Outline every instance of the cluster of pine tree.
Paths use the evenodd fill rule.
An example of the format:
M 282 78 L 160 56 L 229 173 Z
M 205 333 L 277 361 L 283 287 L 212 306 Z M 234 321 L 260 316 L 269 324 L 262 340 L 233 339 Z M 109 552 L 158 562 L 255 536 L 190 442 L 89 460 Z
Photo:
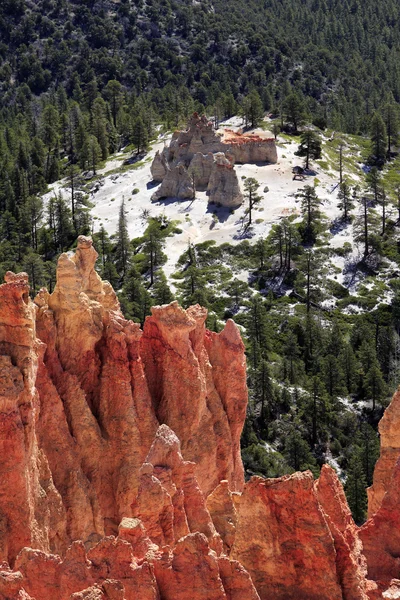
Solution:
M 338 0 L 271 0 L 242 2 L 238 0 L 206 0 L 188 5 L 177 0 L 122 0 L 117 3 L 110 0 L 4 0 L 0 7 L 0 76 L 3 106 L 12 109 L 21 101 L 30 103 L 37 113 L 37 98 L 54 92 L 59 85 L 64 86 L 68 97 L 77 99 L 75 73 L 79 76 L 82 89 L 95 86 L 102 92 L 109 81 L 117 81 L 136 97 L 146 95 L 166 121 L 172 124 L 179 112 L 186 113 L 192 97 L 198 107 L 205 107 L 217 117 L 234 113 L 238 101 L 250 124 L 256 121 L 259 108 L 276 113 L 290 113 L 296 129 L 298 116 L 305 112 L 318 124 L 353 133 L 367 132 L 373 111 L 384 106 L 388 93 L 397 104 L 400 100 L 400 74 L 398 65 L 400 53 L 400 8 L 393 0 L 384 0 L 377 6 L 372 0 L 343 2 Z

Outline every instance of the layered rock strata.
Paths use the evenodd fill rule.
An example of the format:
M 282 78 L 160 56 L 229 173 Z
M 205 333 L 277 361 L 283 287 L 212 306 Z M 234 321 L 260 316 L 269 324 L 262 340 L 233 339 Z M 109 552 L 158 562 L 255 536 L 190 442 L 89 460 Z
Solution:
M 277 161 L 277 151 L 275 139 L 264 135 L 255 133 L 245 134 L 229 130 L 224 131 L 223 143 L 226 149 L 233 157 L 235 162 L 240 164 L 265 163 L 270 163 L 275 164 Z

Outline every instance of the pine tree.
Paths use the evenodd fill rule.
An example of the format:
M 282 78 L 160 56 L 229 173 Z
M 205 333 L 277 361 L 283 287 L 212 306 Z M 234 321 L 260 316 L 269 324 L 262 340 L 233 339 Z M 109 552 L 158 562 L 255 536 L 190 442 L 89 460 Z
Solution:
M 121 83 L 116 80 L 109 80 L 105 88 L 105 94 L 110 103 L 112 118 L 114 127 L 117 128 L 117 117 L 119 110 L 121 106 L 122 96 L 122 87 Z
M 343 391 L 344 374 L 341 369 L 340 362 L 337 357 L 331 354 L 327 354 L 322 361 L 322 369 L 323 377 L 326 389 L 331 398 L 340 395 Z
M 257 195 L 257 191 L 260 185 L 258 181 L 254 178 L 246 178 L 244 185 L 245 193 L 244 195 L 248 203 L 248 206 L 246 210 L 247 220 L 247 226 L 245 227 L 250 227 L 252 223 L 252 212 L 256 204 L 258 204 L 261 200 L 261 196 Z
M 42 219 L 43 215 L 43 201 L 40 197 L 34 196 L 29 196 L 26 203 L 23 209 L 23 218 L 27 220 L 28 225 L 30 233 L 30 239 L 32 248 L 37 252 L 38 246 L 38 227 Z
M 260 406 L 260 419 L 259 419 L 262 435 L 266 435 L 268 428 L 268 424 L 271 420 L 275 401 L 275 394 L 268 362 L 264 359 L 262 359 L 256 369 L 255 369 L 251 378 L 252 384 L 254 404 L 255 407 Z
M 148 145 L 148 136 L 146 128 L 144 122 L 140 116 L 134 120 L 132 130 L 132 142 L 137 149 L 137 155 L 141 152 L 146 150 Z
M 357 436 L 356 443 L 360 450 L 365 477 L 368 486 L 372 485 L 373 481 L 373 476 L 375 464 L 379 457 L 380 451 L 379 437 L 376 431 L 366 422 L 360 423 L 360 430 Z
M 339 356 L 339 361 L 342 371 L 344 375 L 344 380 L 348 393 L 352 394 L 355 388 L 356 384 L 357 360 L 351 345 L 349 344 L 345 344 Z
M 140 275 L 134 267 L 132 267 L 126 272 L 121 298 L 124 309 L 124 313 L 130 318 L 140 323 L 143 328 L 145 319 L 150 313 L 150 309 L 153 303 L 152 297 L 143 284 L 141 280 Z
M 157 219 L 151 219 L 144 235 L 144 243 L 142 249 L 143 252 L 146 256 L 147 260 L 146 268 L 147 266 L 150 278 L 150 287 L 153 285 L 156 271 L 158 267 L 166 262 L 167 258 L 163 251 L 164 240 L 160 226 L 160 221 Z
M 58 146 L 59 136 L 58 132 L 59 128 L 59 115 L 57 110 L 53 105 L 49 104 L 44 109 L 41 118 L 41 138 L 47 148 L 47 154 L 45 168 L 45 175 L 46 181 L 50 182 L 54 180 L 51 165 L 52 167 L 52 162 L 51 158 L 53 153 L 58 150 Z
M 43 261 L 39 255 L 31 250 L 28 250 L 25 254 L 22 264 L 23 270 L 28 273 L 31 290 L 32 294 L 34 295 L 39 291 L 40 287 L 44 285 L 45 281 L 44 270 L 44 265 Z
M 312 454 L 308 443 L 302 436 L 299 430 L 293 425 L 286 436 L 285 435 L 284 449 L 283 453 L 289 465 L 296 471 L 303 471 L 309 469 L 316 475 L 318 470 L 315 459 Z
M 338 205 L 339 210 L 343 211 L 343 218 L 342 216 L 344 222 L 348 222 L 350 219 L 350 214 L 349 216 L 350 211 L 354 208 L 354 201 L 349 184 L 345 181 L 340 184 L 339 188 L 338 197 L 339 200 Z
M 117 270 L 123 280 L 127 271 L 130 252 L 130 247 L 127 222 L 127 217 L 125 209 L 125 201 L 123 197 L 120 207 L 119 212 L 118 226 L 116 235 L 115 256 L 115 262 Z
M 375 410 L 377 402 L 380 402 L 384 396 L 386 392 L 386 385 L 384 380 L 382 374 L 378 361 L 374 361 L 371 366 L 368 370 L 365 376 L 364 385 L 365 392 L 367 397 L 372 399 L 372 409 Z
M 371 146 L 371 162 L 377 166 L 381 167 L 385 162 L 387 154 L 387 136 L 385 124 L 380 114 L 376 112 L 372 117 L 370 126 Z
M 243 108 L 245 114 L 246 122 L 249 122 L 252 128 L 257 127 L 262 120 L 264 114 L 262 102 L 260 97 L 257 91 L 254 88 L 245 99 L 244 103 Z
M 399 128 L 400 125 L 399 120 L 399 111 L 398 106 L 395 101 L 391 92 L 388 99 L 382 110 L 383 116 L 383 120 L 386 128 L 387 136 L 387 158 L 390 160 L 393 145 L 397 143 Z
M 68 249 L 75 239 L 75 232 L 72 219 L 72 214 L 60 191 L 59 195 L 54 198 L 53 213 L 53 225 L 55 248 L 59 251 L 64 251 Z
M 297 262 L 299 270 L 304 278 L 298 282 L 304 285 L 305 291 L 305 299 L 307 310 L 307 314 L 310 313 L 311 305 L 318 302 L 321 296 L 320 281 L 321 269 L 323 262 L 323 256 L 317 251 L 308 248 Z
M 346 496 L 354 519 L 357 525 L 361 525 L 365 520 L 367 505 L 367 501 L 366 488 L 367 484 L 362 461 L 360 454 L 360 449 L 356 447 L 352 454 L 347 471 L 347 479 L 345 485 Z
M 297 195 L 301 202 L 301 211 L 304 223 L 304 230 L 302 236 L 305 244 L 311 244 L 315 242 L 317 233 L 316 232 L 316 222 L 320 215 L 319 207 L 321 202 L 317 195 L 314 187 L 306 185 Z
M 371 210 L 369 198 L 366 194 L 362 194 L 358 196 L 359 191 L 356 186 L 354 189 L 353 197 L 357 198 L 361 205 L 361 216 L 359 222 L 355 224 L 355 238 L 357 242 L 361 242 L 364 246 L 364 259 L 367 258 L 370 252 L 371 242 L 370 238 L 371 236 L 370 230 Z
M 266 359 L 271 346 L 270 345 L 271 341 L 270 330 L 268 315 L 266 308 L 260 296 L 256 295 L 250 299 L 248 312 L 246 319 L 247 334 L 249 339 L 249 355 L 250 361 L 254 369 L 256 370 L 262 357 Z
M 172 276 L 177 280 L 176 287 L 179 291 L 179 298 L 182 305 L 186 308 L 193 304 L 197 303 L 207 308 L 209 307 L 209 285 L 207 269 L 204 269 L 199 263 L 197 252 L 197 248 L 190 243 L 187 250 L 183 256 L 183 260 L 181 263 L 183 267 L 182 271 Z
M 309 164 L 311 158 L 315 160 L 321 158 L 321 150 L 322 148 L 320 139 L 318 134 L 313 131 L 308 129 L 301 134 L 301 142 L 296 153 L 298 156 L 305 157 L 305 161 L 304 165 L 306 170 L 310 169 L 309 168 Z
M 328 411 L 328 402 L 326 396 L 326 392 L 324 388 L 324 384 L 318 376 L 313 376 L 310 385 L 304 408 L 305 416 L 306 420 L 311 421 L 310 442 L 312 447 L 315 447 L 317 443 L 322 442 L 325 435 L 329 416 Z
M 299 359 L 301 352 L 297 337 L 293 331 L 294 330 L 289 330 L 287 337 L 285 341 L 283 350 L 284 354 L 284 361 L 283 366 L 284 370 L 283 375 L 283 379 L 288 381 L 291 385 L 297 384 L 299 379 L 300 363 Z
M 101 149 L 101 156 L 102 160 L 106 160 L 109 153 L 109 137 L 107 129 L 106 109 L 107 110 L 106 104 L 102 98 L 99 97 L 94 100 L 91 113 L 91 118 L 92 122 L 91 131 L 96 138 Z
M 100 159 L 101 155 L 101 149 L 96 137 L 93 135 L 88 135 L 83 151 L 83 155 L 85 156 L 85 161 L 89 166 L 93 173 L 93 175 L 96 175 L 96 167 Z
M 293 92 L 288 95 L 283 104 L 283 113 L 287 121 L 292 124 L 295 132 L 297 132 L 299 126 L 304 122 L 306 115 L 305 105 L 304 100 L 297 92 Z
M 162 270 L 159 270 L 154 284 L 152 288 L 152 295 L 155 305 L 161 305 L 168 304 L 174 300 L 174 294 L 172 293 L 167 281 L 166 277 Z

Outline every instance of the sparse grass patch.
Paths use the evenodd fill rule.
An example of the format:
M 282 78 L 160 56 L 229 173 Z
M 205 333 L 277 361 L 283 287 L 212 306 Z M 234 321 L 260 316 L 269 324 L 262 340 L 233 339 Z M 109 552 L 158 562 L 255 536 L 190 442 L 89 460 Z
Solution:
M 329 166 L 328 162 L 325 160 L 317 160 L 316 163 L 322 170 L 327 171 L 328 171 L 330 167 Z

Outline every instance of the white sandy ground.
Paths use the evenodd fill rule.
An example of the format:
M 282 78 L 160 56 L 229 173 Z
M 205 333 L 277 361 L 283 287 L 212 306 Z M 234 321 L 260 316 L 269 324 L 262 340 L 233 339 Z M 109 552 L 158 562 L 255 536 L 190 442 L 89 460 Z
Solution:
M 177 260 L 187 247 L 189 242 L 196 243 L 213 240 L 218 244 L 226 242 L 235 244 L 244 239 L 243 220 L 246 208 L 246 203 L 232 213 L 227 209 L 208 204 L 206 192 L 197 192 L 195 200 L 179 201 L 171 198 L 153 204 L 150 199 L 156 188 L 151 182 L 150 165 L 157 150 L 161 150 L 170 139 L 160 135 L 145 158 L 145 163 L 122 174 L 104 175 L 105 173 L 122 165 L 122 153 L 112 157 L 98 174 L 103 176 L 103 185 L 90 197 L 94 206 L 91 212 L 94 218 L 94 233 L 103 225 L 109 234 L 114 234 L 117 230 L 119 207 L 124 197 L 127 212 L 129 236 L 133 238 L 141 236 L 148 224 L 142 210 L 148 209 L 150 216 L 164 215 L 169 219 L 177 221 L 182 232 L 167 238 L 165 250 L 168 260 L 164 268 L 167 278 L 174 272 Z M 290 214 L 299 215 L 299 201 L 295 195 L 304 185 L 317 183 L 316 192 L 323 201 L 322 211 L 330 222 L 341 215 L 337 205 L 337 193 L 338 173 L 326 173 L 315 164 L 311 165 L 317 175 L 308 177 L 303 181 L 293 180 L 292 171 L 293 166 L 302 164 L 302 159 L 294 155 L 298 147 L 298 142 L 287 142 L 278 137 L 278 162 L 274 165 L 234 165 L 242 188 L 245 177 L 254 177 L 260 182 L 259 193 L 263 198 L 254 213 L 251 234 L 245 236 L 252 242 L 267 235 L 273 223 Z M 353 244 L 353 231 L 350 225 L 332 236 L 330 243 L 332 247 L 341 247 L 346 242 Z M 69 192 L 63 181 L 53 184 L 52 190 L 44 196 L 44 200 L 61 191 L 68 202 Z M 223 123 L 221 127 L 239 128 L 242 123 L 240 118 L 236 117 Z M 327 275 L 342 283 L 343 273 L 331 273 Z M 338 257 L 335 263 L 342 272 L 345 260 Z M 134 188 L 140 189 L 137 194 L 131 194 Z M 213 217 L 213 212 L 218 216 L 218 222 Z M 267 185 L 270 191 L 263 192 Z M 359 252 L 355 247 L 354 254 Z

